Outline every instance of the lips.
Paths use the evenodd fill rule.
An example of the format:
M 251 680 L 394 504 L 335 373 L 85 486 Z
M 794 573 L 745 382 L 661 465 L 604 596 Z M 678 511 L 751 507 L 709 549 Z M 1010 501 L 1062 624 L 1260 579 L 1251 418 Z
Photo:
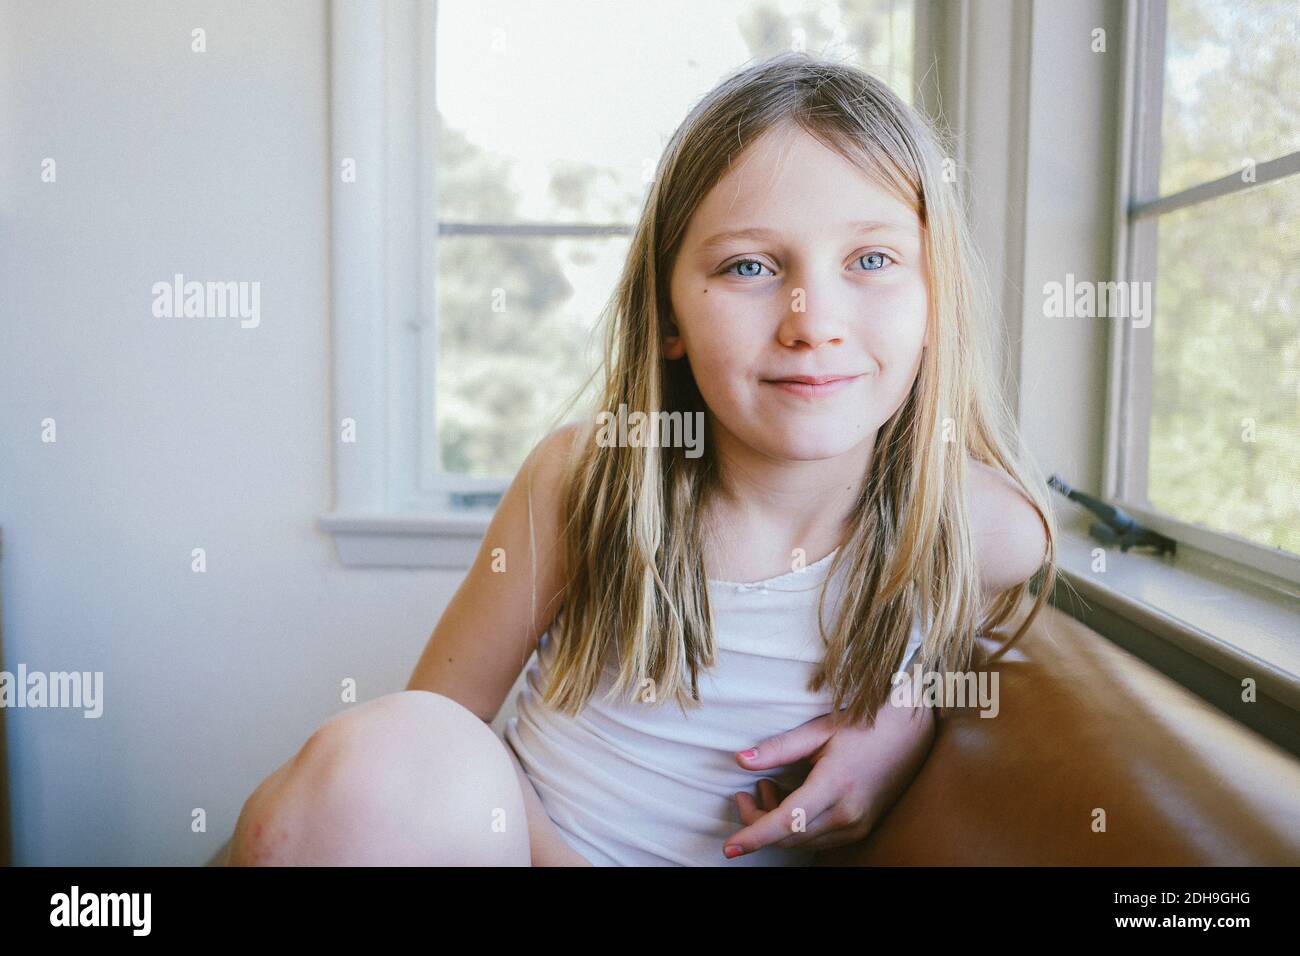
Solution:
M 805 397 L 818 397 L 833 394 L 847 387 L 861 377 L 861 375 L 828 374 L 815 376 L 789 376 L 776 379 L 765 379 L 763 384 L 769 384 L 787 393 Z
M 831 375 L 809 376 L 790 376 L 767 380 L 774 382 L 792 382 L 813 385 L 822 385 L 836 380 L 858 377 L 853 375 L 829 374 Z

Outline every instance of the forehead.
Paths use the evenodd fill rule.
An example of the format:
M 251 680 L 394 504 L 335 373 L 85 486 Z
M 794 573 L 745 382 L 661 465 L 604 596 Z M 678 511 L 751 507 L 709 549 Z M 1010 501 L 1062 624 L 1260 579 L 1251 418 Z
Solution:
M 783 124 L 769 130 L 743 150 L 697 208 L 687 232 L 686 242 L 701 242 L 720 229 L 737 226 L 824 228 L 829 221 L 849 223 L 867 221 L 890 223 L 907 232 L 919 235 L 920 223 L 914 209 L 863 169 L 795 124 Z

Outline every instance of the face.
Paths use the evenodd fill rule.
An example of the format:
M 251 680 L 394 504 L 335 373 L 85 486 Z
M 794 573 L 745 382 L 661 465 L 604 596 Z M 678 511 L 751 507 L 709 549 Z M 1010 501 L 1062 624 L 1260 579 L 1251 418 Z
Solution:
M 687 359 L 709 411 L 713 439 L 775 460 L 820 461 L 872 446 L 879 427 L 902 405 L 918 372 L 926 334 L 928 299 L 920 223 L 916 214 L 844 158 L 798 128 L 779 127 L 757 140 L 709 193 L 689 223 L 671 275 L 672 328 L 663 345 L 667 360 Z

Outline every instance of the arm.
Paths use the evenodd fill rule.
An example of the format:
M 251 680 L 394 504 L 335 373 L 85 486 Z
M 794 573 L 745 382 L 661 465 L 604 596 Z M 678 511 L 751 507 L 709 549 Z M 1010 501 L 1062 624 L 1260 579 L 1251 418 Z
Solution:
M 998 595 L 1032 577 L 1047 558 L 1047 536 L 1037 510 L 1007 476 L 997 469 L 971 458 L 969 478 L 969 505 L 972 535 L 986 604 Z
M 580 429 L 574 423 L 555 430 L 532 451 L 499 504 L 471 568 L 439 620 L 405 689 L 434 691 L 457 701 L 488 723 L 492 722 L 543 632 L 557 613 L 563 590 L 562 557 L 559 546 L 561 487 L 565 460 Z M 511 748 L 502 742 L 516 770 L 524 800 L 533 864 L 584 864 L 560 836 Z M 529 525 L 529 487 L 531 483 L 532 540 Z M 536 585 L 536 619 L 533 615 L 534 574 Z
M 551 433 L 529 455 L 496 509 L 473 564 L 439 620 L 405 688 L 433 691 L 454 699 L 488 723 L 493 720 L 540 637 L 558 610 L 563 588 L 559 533 L 560 483 L 565 458 L 577 433 L 572 423 Z M 533 527 L 531 543 L 529 524 L 529 487 L 531 482 Z M 536 580 L 536 620 L 532 620 L 532 592 Z

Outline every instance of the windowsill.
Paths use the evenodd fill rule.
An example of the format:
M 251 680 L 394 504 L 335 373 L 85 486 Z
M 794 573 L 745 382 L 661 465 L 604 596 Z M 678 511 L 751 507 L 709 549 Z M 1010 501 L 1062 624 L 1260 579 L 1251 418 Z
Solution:
M 1237 679 L 1254 677 L 1261 691 L 1300 713 L 1300 601 L 1289 585 L 1179 542 L 1177 555 L 1157 557 L 1148 550 L 1123 553 L 1113 546 L 1105 547 L 1105 572 L 1092 571 L 1093 549 L 1104 546 L 1087 535 L 1088 518 L 1073 524 L 1062 522 L 1058 551 L 1058 571 L 1087 604 L 1095 604 L 1115 617 Z
M 467 509 L 460 511 L 437 512 L 414 514 L 383 514 L 329 513 L 318 516 L 320 529 L 332 533 L 342 564 L 353 567 L 424 567 L 465 570 L 471 566 L 494 512 L 490 509 Z

